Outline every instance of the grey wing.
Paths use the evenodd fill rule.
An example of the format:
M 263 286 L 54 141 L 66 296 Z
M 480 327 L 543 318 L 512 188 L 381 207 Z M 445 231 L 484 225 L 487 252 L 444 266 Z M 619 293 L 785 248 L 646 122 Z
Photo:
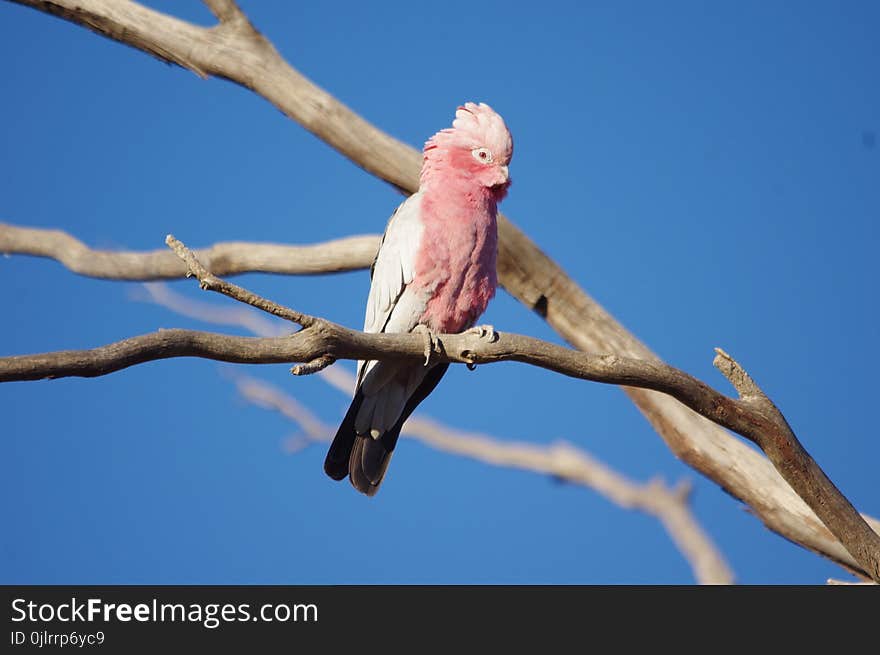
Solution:
M 409 287 L 415 276 L 415 263 L 423 232 L 423 227 L 420 215 L 421 193 L 416 193 L 403 202 L 390 218 L 380 247 L 371 269 L 371 285 L 365 312 L 364 331 L 373 333 L 388 332 L 409 332 L 415 327 L 426 306 L 427 296 L 416 292 Z M 362 362 L 358 362 L 358 387 L 362 383 L 364 376 L 375 366 L 376 362 Z
M 389 219 L 381 245 L 371 269 L 371 286 L 367 302 L 364 325 L 364 331 L 373 333 L 387 331 L 385 327 L 407 285 L 413 281 L 415 274 L 415 262 L 423 232 L 423 226 L 420 215 L 421 193 L 416 193 L 403 202 Z
M 405 201 L 390 219 L 372 270 L 372 281 L 365 314 L 364 332 L 410 332 L 418 323 L 427 306 L 428 292 L 414 289 L 412 285 L 415 276 L 416 260 L 424 230 L 420 212 L 421 194 L 416 193 Z M 424 366 L 393 362 L 359 362 L 358 377 L 358 389 L 364 397 L 355 421 L 357 434 L 369 434 L 376 438 L 392 427 L 402 413 L 408 399 L 423 380 L 427 371 Z

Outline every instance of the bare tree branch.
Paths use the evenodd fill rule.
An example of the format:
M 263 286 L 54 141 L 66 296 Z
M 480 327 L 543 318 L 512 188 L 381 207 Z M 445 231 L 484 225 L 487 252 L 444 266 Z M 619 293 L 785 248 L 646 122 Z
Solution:
M 271 337 L 290 333 L 288 324 L 268 319 L 248 308 L 239 306 L 223 307 L 209 303 L 200 303 L 189 298 L 185 298 L 163 283 L 151 282 L 143 285 L 149 300 L 176 313 L 203 321 L 221 325 L 239 326 L 251 332 L 256 336 Z M 349 395 L 353 394 L 355 386 L 355 378 L 341 367 L 328 367 L 314 372 L 331 386 Z
M 681 484 L 672 490 L 659 478 L 644 484 L 636 483 L 609 468 L 585 452 L 561 441 L 545 449 L 532 444 L 503 442 L 484 436 L 457 432 L 423 418 L 412 417 L 404 429 L 407 434 L 440 450 L 466 456 L 498 466 L 504 466 L 542 473 L 591 488 L 622 507 L 639 510 L 659 519 L 679 549 L 691 565 L 696 579 L 700 584 L 732 584 L 733 576 L 720 554 L 688 508 L 689 485 Z
M 299 325 L 305 328 L 311 327 L 316 322 L 315 318 L 280 305 L 251 292 L 237 285 L 225 281 L 212 274 L 202 265 L 194 254 L 172 235 L 168 234 L 166 238 L 166 243 L 172 250 L 186 265 L 188 270 L 187 275 L 191 275 L 197 278 L 202 289 L 217 292 L 270 314 Z
M 241 327 L 257 336 L 277 336 L 290 333 L 292 330 L 288 323 L 272 319 L 254 311 L 250 308 L 235 304 L 229 306 L 196 300 L 177 293 L 167 284 L 160 282 L 147 282 L 130 295 L 136 300 L 155 303 L 180 315 L 215 324 Z
M 520 469 L 550 476 L 574 484 L 592 489 L 620 507 L 641 511 L 660 520 L 667 532 L 690 565 L 697 582 L 701 584 L 732 584 L 734 580 L 731 570 L 713 542 L 701 527 L 689 508 L 689 485 L 683 483 L 672 489 L 659 479 L 644 483 L 633 482 L 583 451 L 563 442 L 544 448 L 532 444 L 503 441 L 486 436 L 460 432 L 431 420 L 413 416 L 405 423 L 402 434 L 438 450 L 474 459 L 491 465 Z M 334 431 L 292 397 L 274 386 L 247 376 L 235 376 L 234 380 L 240 394 L 249 401 L 261 407 L 277 411 L 299 426 L 305 434 L 290 441 L 288 450 L 294 452 L 311 443 L 329 443 Z
M 166 249 L 144 252 L 94 250 L 63 231 L 20 227 L 0 222 L 0 254 L 22 254 L 55 259 L 74 272 L 86 276 L 105 279 L 142 281 L 146 280 L 181 279 L 186 273 L 186 266 L 180 259 Z M 369 267 L 379 246 L 380 235 L 365 235 L 352 237 L 306 246 L 229 242 L 216 244 L 206 249 L 196 251 L 197 257 L 216 275 L 230 275 L 248 272 L 258 272 L 288 274 L 319 274 L 357 270 Z
M 670 395 L 704 417 L 751 440 L 763 450 L 786 481 L 816 513 L 828 529 L 838 538 L 864 573 L 880 582 L 880 536 L 869 526 L 804 449 L 777 408 L 764 395 L 738 363 L 720 350 L 715 364 L 742 392 L 741 399 L 731 399 L 682 371 L 655 360 L 642 360 L 611 355 L 592 355 L 521 335 L 497 334 L 497 340 L 485 339 L 474 333 L 439 336 L 438 362 L 480 364 L 511 360 L 531 364 L 572 377 L 604 383 L 650 389 Z M 166 241 L 199 280 L 202 288 L 213 290 L 303 326 L 301 332 L 278 338 L 247 338 L 171 329 L 133 338 L 95 350 L 0 358 L 0 381 L 35 378 L 19 376 L 50 372 L 37 377 L 101 374 L 140 362 L 176 356 L 198 356 L 226 361 L 260 363 L 287 361 L 308 363 L 299 373 L 318 371 L 336 359 L 379 360 L 423 355 L 423 339 L 417 334 L 381 334 L 357 332 L 325 320 L 285 308 L 210 274 L 184 245 L 169 235 Z
M 217 75 L 254 91 L 363 168 L 402 189 L 412 191 L 417 186 L 420 154 L 374 127 L 293 69 L 247 21 L 231 21 L 209 29 L 199 27 L 125 0 L 13 0 L 70 21 L 192 71 L 201 76 Z M 678 457 L 745 502 L 768 527 L 789 539 L 857 571 L 855 561 L 764 458 L 671 398 L 648 389 L 626 388 L 628 394 Z M 506 290 L 541 315 L 571 344 L 585 351 L 607 352 L 650 360 L 657 357 L 610 316 L 531 241 L 503 216 L 499 221 L 499 277 Z M 217 274 L 225 272 L 211 264 Z M 138 279 L 157 279 L 148 275 Z
M 234 0 L 204 0 L 206 4 L 213 14 L 223 23 L 235 21 L 247 21 L 247 19 Z
M 297 365 L 291 368 L 291 374 L 298 376 L 302 376 L 314 374 L 322 371 L 337 361 L 332 356 L 326 355 L 322 355 L 306 363 Z
M 359 332 L 320 318 L 289 310 L 310 326 L 291 335 L 268 338 L 243 337 L 181 329 L 164 329 L 93 349 L 0 357 L 0 382 L 77 377 L 93 377 L 107 374 L 139 363 L 175 357 L 199 357 L 229 362 L 257 364 L 311 362 L 326 355 L 336 359 L 417 359 L 424 360 L 424 339 L 416 334 Z M 533 365 L 572 377 L 615 385 L 624 384 L 659 390 L 679 398 L 697 411 L 727 427 L 738 426 L 750 435 L 767 422 L 765 417 L 755 415 L 755 425 L 750 427 L 744 417 L 756 413 L 739 401 L 728 398 L 687 374 L 664 363 L 609 355 L 593 355 L 522 335 L 498 332 L 494 343 L 473 333 L 437 335 L 443 350 L 435 355 L 438 362 L 486 364 L 502 361 L 516 361 Z

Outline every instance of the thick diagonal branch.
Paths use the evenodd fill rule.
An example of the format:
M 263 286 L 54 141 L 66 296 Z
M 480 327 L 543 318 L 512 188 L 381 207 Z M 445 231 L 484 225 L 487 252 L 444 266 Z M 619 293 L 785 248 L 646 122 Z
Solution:
M 237 83 L 258 93 L 293 119 L 366 170 L 406 191 L 416 188 L 420 163 L 419 153 L 377 129 L 291 67 L 246 20 L 228 20 L 213 28 L 198 27 L 127 0 L 14 0 L 73 22 L 203 76 L 214 75 Z M 767 526 L 791 540 L 849 567 L 856 564 L 846 551 L 780 477 L 767 460 L 668 396 L 647 389 L 629 388 L 625 390 L 677 456 L 746 503 Z M 609 315 L 513 224 L 501 216 L 499 223 L 499 279 L 509 292 L 538 313 L 572 345 L 586 351 L 613 353 L 650 360 L 656 356 Z M 227 2 L 211 3 L 222 20 L 223 5 Z

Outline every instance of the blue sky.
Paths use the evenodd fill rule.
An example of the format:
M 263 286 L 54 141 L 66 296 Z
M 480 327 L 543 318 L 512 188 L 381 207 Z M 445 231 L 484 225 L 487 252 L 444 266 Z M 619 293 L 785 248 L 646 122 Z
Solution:
M 880 6 L 871 2 L 384 3 L 337 5 L 246 2 L 245 11 L 295 67 L 382 129 L 415 146 L 448 123 L 464 100 L 487 101 L 505 117 L 517 144 L 505 212 L 611 312 L 666 360 L 724 390 L 726 383 L 711 365 L 713 346 L 723 346 L 752 372 L 832 479 L 865 512 L 880 517 L 876 467 L 880 449 L 871 409 L 876 401 L 878 244 L 880 209 L 880 92 L 876 35 Z M 139 366 L 107 377 L 0 385 L 2 522 L 0 583 L 689 583 L 691 571 L 655 519 L 619 509 L 595 493 L 524 472 L 490 467 L 403 441 L 380 496 L 371 501 L 324 477 L 322 445 L 289 456 L 281 443 L 297 430 L 280 417 L 240 401 L 223 365 L 201 360 L 171 360 Z M 3 146 L 0 150 L 0 220 L 22 225 L 62 228 L 97 248 L 154 249 L 170 231 L 194 247 L 228 239 L 304 243 L 381 230 L 400 197 L 252 94 L 224 81 L 204 80 L 39 12 L 0 3 Z M 821 583 L 842 570 L 770 533 L 736 501 L 676 460 L 620 391 L 506 363 L 450 373 L 421 411 L 450 425 L 512 440 L 573 442 L 632 478 L 692 479 L 697 516 L 745 583 Z M 15 256 L 0 260 L 4 299 L 0 354 L 91 347 L 166 326 L 222 330 L 136 300 L 140 285 L 80 278 L 54 262 Z M 360 273 L 310 278 L 244 275 L 237 281 L 280 302 L 352 326 L 361 325 L 369 275 Z M 284 365 L 241 369 L 289 391 L 331 425 L 342 417 L 348 400 L 316 378 L 292 379 Z M 501 292 L 484 317 L 498 328 L 560 340 L 540 319 Z M 207 25 L 211 17 L 199 3 L 155 2 L 150 5 Z M 172 284 L 187 297 L 227 306 L 231 301 L 208 297 L 191 281 Z

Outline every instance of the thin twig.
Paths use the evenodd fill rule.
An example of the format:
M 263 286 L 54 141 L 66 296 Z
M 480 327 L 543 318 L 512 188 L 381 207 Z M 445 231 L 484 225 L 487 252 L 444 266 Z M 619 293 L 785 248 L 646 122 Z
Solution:
M 740 364 L 721 348 L 715 348 L 716 356 L 713 361 L 713 365 L 727 378 L 737 391 L 742 399 L 766 399 L 766 397 L 758 386 Z
M 290 333 L 292 329 L 289 323 L 274 317 L 270 318 L 263 313 L 255 311 L 251 308 L 238 304 L 221 304 L 202 301 L 176 292 L 167 284 L 160 282 L 149 282 L 141 285 L 130 294 L 131 299 L 143 302 L 151 302 L 170 310 L 179 315 L 214 324 L 240 327 L 258 336 L 272 337 Z
M 299 364 L 291 368 L 291 373 L 296 376 L 304 376 L 317 373 L 325 369 L 336 361 L 334 358 L 328 355 L 323 355 L 308 362 L 301 364 Z
M 210 273 L 199 261 L 193 252 L 169 233 L 165 238 L 166 243 L 172 250 L 187 266 L 188 271 L 197 278 L 202 289 L 218 292 L 229 297 L 281 318 L 295 323 L 305 328 L 311 327 L 317 321 L 314 317 L 301 313 L 262 297 L 239 286 L 225 281 Z

